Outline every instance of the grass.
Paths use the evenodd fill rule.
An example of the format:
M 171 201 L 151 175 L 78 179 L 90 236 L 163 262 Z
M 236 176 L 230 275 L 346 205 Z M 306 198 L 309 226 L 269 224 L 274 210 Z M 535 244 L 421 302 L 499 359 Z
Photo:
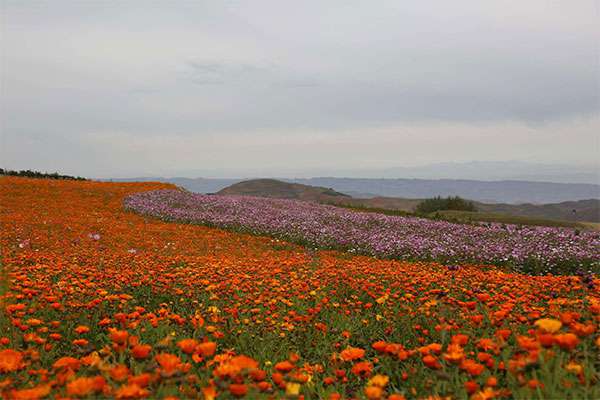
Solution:
M 428 218 L 441 219 L 461 223 L 484 222 L 521 225 L 557 227 L 562 227 L 578 229 L 586 229 L 590 227 L 582 223 L 569 221 L 556 220 L 540 218 L 519 216 L 504 214 L 476 212 L 450 210 L 446 210 L 428 214 Z
M 483 222 L 536 226 L 559 227 L 578 229 L 585 229 L 600 230 L 600 223 L 575 222 L 549 219 L 519 216 L 505 214 L 450 210 L 439 211 L 425 214 L 400 210 L 351 205 L 334 203 L 326 203 L 326 204 L 355 211 L 362 212 L 376 213 L 393 216 L 418 217 L 436 220 L 444 220 L 456 223 L 470 224 Z

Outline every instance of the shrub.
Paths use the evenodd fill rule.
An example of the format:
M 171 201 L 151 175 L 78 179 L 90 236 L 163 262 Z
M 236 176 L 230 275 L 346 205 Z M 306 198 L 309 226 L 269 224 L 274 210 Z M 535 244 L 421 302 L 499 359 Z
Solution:
M 459 196 L 451 197 L 451 196 L 444 198 L 438 196 L 433 198 L 426 199 L 417 205 L 416 212 L 421 213 L 428 214 L 434 212 L 444 210 L 473 211 L 477 211 L 475 205 L 470 201 L 463 199 Z
M 43 172 L 28 170 L 22 170 L 18 171 L 12 170 L 6 170 L 0 167 L 0 175 L 15 176 L 35 178 L 53 179 L 72 180 L 86 180 L 85 178 L 77 176 L 77 177 L 72 176 L 68 175 L 61 175 L 56 172 L 52 173 Z

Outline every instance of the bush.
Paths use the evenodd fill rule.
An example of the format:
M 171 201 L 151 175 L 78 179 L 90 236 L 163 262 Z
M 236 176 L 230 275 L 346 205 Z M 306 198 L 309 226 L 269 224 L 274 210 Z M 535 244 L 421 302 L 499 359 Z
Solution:
M 427 199 L 418 204 L 416 208 L 416 212 L 420 213 L 427 214 L 438 211 L 445 210 L 472 211 L 477 211 L 477 210 L 473 202 L 463 199 L 458 196 L 453 197 L 449 197 L 443 198 L 439 196 L 433 198 Z
M 15 176 L 35 178 L 55 179 L 74 180 L 86 180 L 85 178 L 77 176 L 77 177 L 67 175 L 63 175 L 56 173 L 58 172 L 51 173 L 28 170 L 22 170 L 18 171 L 12 170 L 6 170 L 0 167 L 0 176 L 4 175 L 11 176 Z

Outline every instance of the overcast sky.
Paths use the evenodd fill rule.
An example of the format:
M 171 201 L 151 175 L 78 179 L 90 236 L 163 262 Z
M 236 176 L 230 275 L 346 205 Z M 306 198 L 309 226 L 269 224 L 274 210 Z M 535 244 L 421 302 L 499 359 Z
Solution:
M 1 1 L 0 167 L 48 170 L 97 177 L 155 174 L 168 175 L 194 171 L 226 169 L 242 176 L 244 170 L 314 170 L 387 168 L 450 161 L 507 160 L 594 165 L 599 157 L 600 23 L 598 0 L 416 1 L 144 1 Z

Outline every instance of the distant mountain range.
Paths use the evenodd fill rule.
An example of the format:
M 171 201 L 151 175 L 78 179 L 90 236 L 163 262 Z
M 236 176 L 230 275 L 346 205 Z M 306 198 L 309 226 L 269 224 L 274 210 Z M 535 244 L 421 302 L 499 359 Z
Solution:
M 525 181 L 487 181 L 444 179 L 368 179 L 346 178 L 325 178 L 318 178 L 285 180 L 309 185 L 328 187 L 353 196 L 366 198 L 380 196 L 410 198 L 428 198 L 436 196 L 458 196 L 472 200 L 491 203 L 509 203 L 513 204 L 526 203 L 542 204 L 600 198 L 600 185 L 590 184 L 573 184 Z
M 567 183 L 583 183 L 600 184 L 600 166 L 580 166 L 553 164 L 544 164 L 515 161 L 471 161 L 473 162 L 458 163 L 454 162 L 430 164 L 426 166 L 390 168 L 378 171 L 380 178 L 404 178 L 427 179 L 455 179 L 495 181 L 525 181 Z M 360 177 L 376 177 L 371 174 L 356 172 L 352 174 L 345 174 L 345 176 Z
M 357 198 L 394 197 L 408 199 L 419 199 L 437 196 L 459 196 L 472 200 L 488 203 L 504 203 L 515 204 L 528 203 L 537 204 L 556 203 L 600 198 L 600 184 L 535 182 L 531 181 L 491 181 L 440 179 L 382 179 L 322 177 L 318 178 L 280 179 L 287 182 L 328 188 Z M 114 181 L 153 181 L 170 182 L 191 191 L 201 193 L 214 193 L 231 185 L 247 179 L 209 178 L 176 178 L 147 177 L 141 178 L 114 179 Z
M 196 177 L 229 178 L 243 177 L 249 179 L 253 177 L 270 178 L 287 177 L 291 178 L 334 177 L 338 178 L 345 177 L 381 179 L 457 179 L 491 181 L 521 181 L 600 184 L 600 163 L 583 165 L 539 163 L 519 161 L 471 161 L 469 162 L 447 162 L 416 166 L 391 167 L 387 168 L 324 168 L 320 167 L 296 169 L 291 167 L 271 168 L 248 168 L 240 169 L 230 168 L 186 170 L 174 170 L 169 172 L 167 176 Z

